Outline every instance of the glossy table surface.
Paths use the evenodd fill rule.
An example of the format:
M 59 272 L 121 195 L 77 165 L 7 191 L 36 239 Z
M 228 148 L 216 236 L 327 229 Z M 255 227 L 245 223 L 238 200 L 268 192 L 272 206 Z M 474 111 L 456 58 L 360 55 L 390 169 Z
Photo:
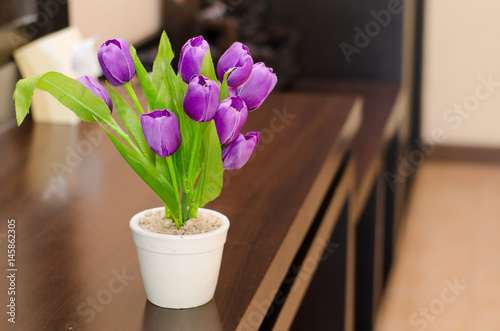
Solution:
M 352 154 L 356 161 L 356 205 L 354 212 L 356 220 L 358 219 L 367 202 L 369 194 L 379 170 L 383 165 L 382 157 L 391 141 L 397 133 L 408 136 L 406 119 L 409 115 L 405 103 L 409 96 L 395 83 L 379 83 L 356 81 L 319 81 L 310 79 L 296 82 L 296 88 L 301 90 L 332 94 L 355 95 L 363 97 L 363 118 L 361 126 L 351 146 Z
M 187 310 L 171 310 L 158 308 L 147 301 L 143 286 L 134 245 L 128 225 L 130 217 L 143 209 L 160 206 L 161 202 L 121 158 L 106 136 L 95 123 L 84 123 L 74 127 L 32 123 L 28 121 L 19 128 L 11 129 L 0 136 L 0 240 L 3 253 L 0 264 L 7 273 L 7 221 L 15 218 L 15 284 L 16 326 L 8 322 L 6 312 L 0 313 L 0 330 L 234 330 L 243 324 L 258 325 L 264 316 L 259 305 L 267 299 L 272 299 L 273 290 L 279 287 L 325 194 L 333 179 L 343 157 L 361 122 L 361 106 L 355 96 L 300 94 L 274 94 L 256 111 L 250 114 L 243 131 L 261 131 L 260 143 L 254 156 L 242 170 L 225 173 L 225 183 L 221 196 L 206 206 L 228 215 L 231 225 L 224 251 L 218 285 L 214 299 L 205 306 Z M 0 285 L 0 298 L 7 312 L 9 280 L 3 276 Z

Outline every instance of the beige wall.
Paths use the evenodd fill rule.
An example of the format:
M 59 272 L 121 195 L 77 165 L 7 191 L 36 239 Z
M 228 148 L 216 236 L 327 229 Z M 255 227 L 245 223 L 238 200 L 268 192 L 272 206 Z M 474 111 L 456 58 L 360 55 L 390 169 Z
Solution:
M 439 0 L 426 2 L 424 30 L 422 125 L 422 136 L 439 144 L 479 147 L 500 147 L 500 21 L 498 17 L 500 10 L 500 2 L 493 0 Z
M 16 82 L 19 78 L 16 65 L 13 61 L 9 61 L 9 62 L 0 66 L 0 86 L 2 87 L 0 90 L 0 135 L 7 129 L 15 125 L 15 119 L 14 102 L 12 97 L 15 87 Z
M 111 38 L 122 38 L 133 44 L 137 44 L 152 36 L 162 28 L 161 19 L 161 0 L 69 0 L 69 14 L 70 24 L 79 28 L 85 38 L 96 37 L 98 45 Z

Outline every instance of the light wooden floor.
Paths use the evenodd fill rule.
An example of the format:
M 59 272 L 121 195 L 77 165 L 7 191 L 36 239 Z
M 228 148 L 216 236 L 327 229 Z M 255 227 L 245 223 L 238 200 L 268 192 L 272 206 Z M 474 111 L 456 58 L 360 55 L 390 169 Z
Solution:
M 376 331 L 434 330 L 445 331 L 500 331 L 500 165 L 428 161 L 419 168 L 414 184 L 406 224 L 401 234 L 398 249 L 399 253 L 391 275 L 385 297 L 378 315 Z

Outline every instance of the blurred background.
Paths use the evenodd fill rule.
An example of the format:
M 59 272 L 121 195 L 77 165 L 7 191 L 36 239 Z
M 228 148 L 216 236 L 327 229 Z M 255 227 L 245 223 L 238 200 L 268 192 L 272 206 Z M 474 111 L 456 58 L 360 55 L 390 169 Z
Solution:
M 238 40 L 247 45 L 256 61 L 263 61 L 275 70 L 280 78 L 278 84 L 280 89 L 292 88 L 305 79 L 361 79 L 387 81 L 396 83 L 400 82 L 402 21 L 402 14 L 391 15 L 387 24 L 366 47 L 356 47 L 354 41 L 356 25 L 363 29 L 365 24 L 374 19 L 369 11 L 387 9 L 387 0 L 365 1 L 317 1 L 307 2 L 297 1 L 189 0 L 145 0 L 140 2 L 115 0 L 68 0 L 0 0 L 0 64 L 2 69 L 3 85 L 12 87 L 17 78 L 11 59 L 12 50 L 30 41 L 70 25 L 78 28 L 84 38 L 95 38 L 97 47 L 107 39 L 121 37 L 139 49 L 139 54 L 143 62 L 151 64 L 156 54 L 156 45 L 162 30 L 167 31 L 177 55 L 187 39 L 202 34 L 210 43 L 214 59 L 218 58 L 234 41 Z M 0 109 L 4 123 L 12 114 L 9 97 Z M 342 42 L 353 46 L 341 48 Z

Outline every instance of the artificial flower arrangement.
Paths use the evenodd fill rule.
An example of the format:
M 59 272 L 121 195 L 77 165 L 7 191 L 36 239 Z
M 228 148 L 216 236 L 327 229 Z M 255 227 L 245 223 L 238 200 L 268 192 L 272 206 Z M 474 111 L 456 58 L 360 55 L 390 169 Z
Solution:
M 121 39 L 108 40 L 98 49 L 98 59 L 108 83 L 109 93 L 96 79 L 86 76 L 75 80 L 56 72 L 50 72 L 20 80 L 14 93 L 17 123 L 21 124 L 28 113 L 35 88 L 49 92 L 84 121 L 99 123 L 121 155 L 133 169 L 157 195 L 165 205 L 165 217 L 173 220 L 179 229 L 189 218 L 196 217 L 199 208 L 218 197 L 222 188 L 224 170 L 235 170 L 241 168 L 248 160 L 259 142 L 259 132 L 240 133 L 249 113 L 257 109 L 273 89 L 277 82 L 276 74 L 262 63 L 254 63 L 247 47 L 237 41 L 220 57 L 215 70 L 208 43 L 200 36 L 188 40 L 181 50 L 177 74 L 170 64 L 175 55 L 165 31 L 161 38 L 151 77 L 138 58 L 135 48 Z M 143 109 L 130 82 L 136 73 L 148 102 L 148 109 Z M 124 85 L 135 106 L 136 111 L 113 88 Z M 122 129 L 111 115 L 113 107 L 126 130 Z

